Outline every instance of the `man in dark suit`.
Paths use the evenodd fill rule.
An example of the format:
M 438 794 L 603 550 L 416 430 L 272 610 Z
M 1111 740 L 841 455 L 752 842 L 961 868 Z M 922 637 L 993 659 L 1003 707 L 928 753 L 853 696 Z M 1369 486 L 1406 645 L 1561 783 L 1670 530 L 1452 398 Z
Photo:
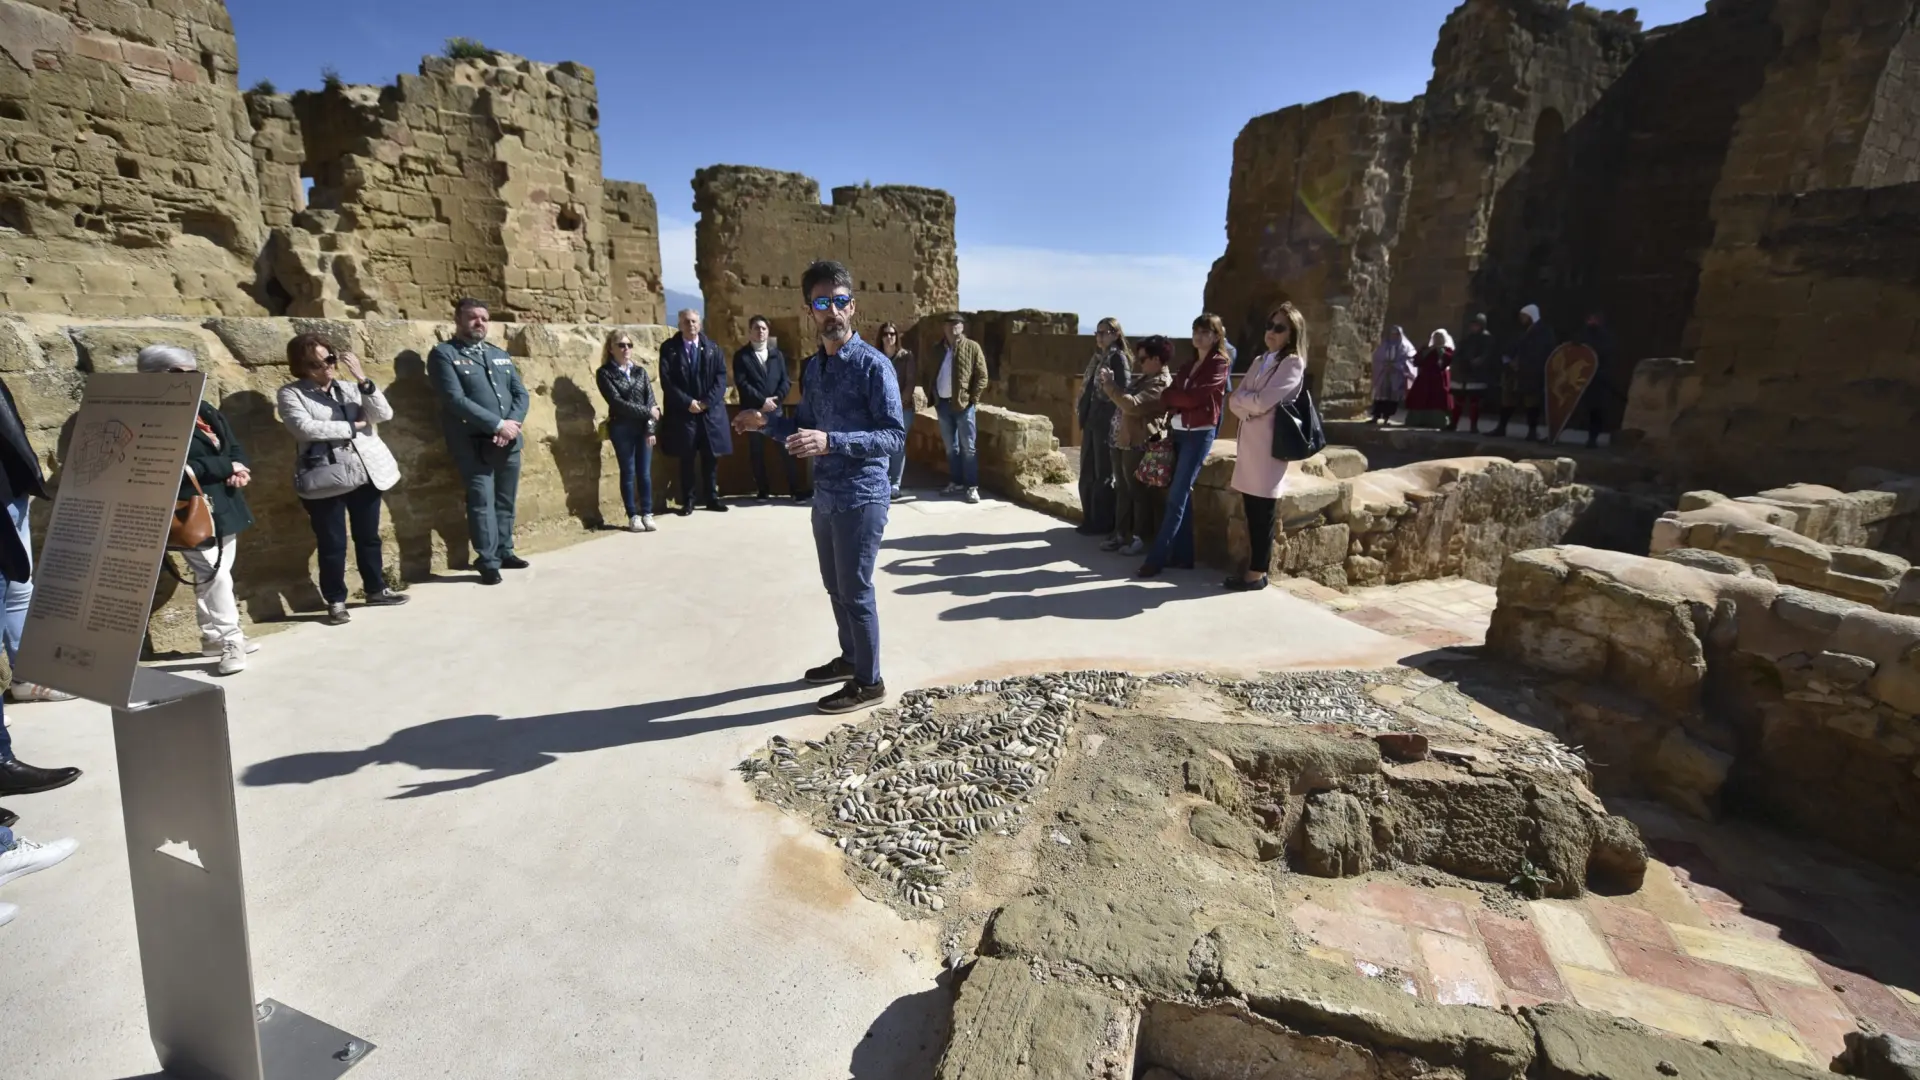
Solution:
M 12 516 L 10 527 L 0 528 L 0 573 L 9 594 L 31 581 L 32 561 L 26 526 L 27 508 L 32 497 L 48 498 L 39 462 L 27 436 L 10 390 L 0 381 L 0 496 Z M 0 704 L 0 795 L 17 795 L 41 792 L 64 786 L 81 775 L 78 768 L 45 769 L 26 764 L 13 756 L 11 739 L 5 727 L 4 706 Z M 10 625 L 5 645 L 10 665 L 18 646 L 17 635 Z M 0 833 L 16 818 L 12 813 L 0 808 Z
M 470 541 L 475 551 L 475 566 L 484 585 L 499 584 L 502 569 L 522 569 L 529 564 L 513 552 L 513 531 L 523 435 L 522 430 L 530 399 L 509 353 L 486 341 L 490 315 L 484 302 L 462 298 L 455 309 L 455 339 L 435 346 L 428 358 L 428 377 L 441 403 L 443 429 L 451 455 L 464 480 Z
M 770 327 L 765 317 L 756 314 L 749 320 L 749 344 L 735 352 L 733 364 L 734 379 L 741 407 L 757 409 L 768 414 L 780 412 L 791 388 L 787 359 L 779 348 L 770 343 Z M 789 493 L 795 501 L 804 501 L 797 460 L 785 451 L 784 445 L 755 430 L 750 437 L 749 456 L 759 499 L 766 500 L 772 496 L 764 455 L 777 455 L 784 464 Z
M 661 451 L 680 460 L 680 516 L 690 516 L 695 498 L 695 459 L 697 455 L 701 469 L 699 494 L 708 509 L 723 512 L 729 508 L 720 500 L 717 484 L 717 458 L 733 451 L 725 403 L 727 379 L 725 356 L 719 346 L 701 332 L 701 315 L 687 308 L 678 315 L 679 334 L 662 343 L 659 362 L 660 381 L 666 404 L 658 432 Z

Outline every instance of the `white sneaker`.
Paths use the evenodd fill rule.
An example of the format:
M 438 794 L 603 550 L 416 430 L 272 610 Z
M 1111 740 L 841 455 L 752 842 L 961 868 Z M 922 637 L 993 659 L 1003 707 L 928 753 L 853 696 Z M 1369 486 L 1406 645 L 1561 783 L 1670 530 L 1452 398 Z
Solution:
M 231 675 L 245 670 L 247 666 L 246 653 L 253 650 L 247 649 L 243 641 L 229 641 L 223 646 L 217 670 L 220 675 Z
M 40 684 L 23 681 L 15 681 L 9 689 L 8 694 L 10 700 L 16 703 L 45 702 L 53 702 L 73 700 L 75 696 Z
M 17 906 L 9 903 L 0 902 L 0 926 L 3 926 L 12 921 L 17 915 L 19 910 Z
M 224 651 L 224 642 L 216 641 L 210 644 L 203 643 L 201 655 L 205 657 L 215 657 L 222 656 Z M 261 645 L 249 638 L 242 638 L 245 653 L 250 654 L 259 651 Z
M 645 531 L 642 515 L 632 515 L 629 522 L 628 531 L 635 533 Z
M 652 515 L 644 515 L 640 518 L 642 531 L 650 533 L 657 531 L 654 519 Z
M 947 496 L 951 496 L 961 492 L 965 489 L 961 485 L 954 483 L 949 483 L 942 488 L 941 494 Z
M 0 855 L 0 884 L 5 884 L 19 877 L 39 871 L 60 863 L 74 853 L 78 846 L 78 841 L 69 838 L 43 843 L 16 837 L 14 845 Z
M 1140 539 L 1135 538 L 1119 550 L 1118 554 L 1125 557 L 1137 557 L 1143 555 L 1145 551 L 1145 545 Z
M 978 487 L 968 487 L 966 490 L 965 501 L 969 503 L 976 504 L 980 502 L 980 497 Z

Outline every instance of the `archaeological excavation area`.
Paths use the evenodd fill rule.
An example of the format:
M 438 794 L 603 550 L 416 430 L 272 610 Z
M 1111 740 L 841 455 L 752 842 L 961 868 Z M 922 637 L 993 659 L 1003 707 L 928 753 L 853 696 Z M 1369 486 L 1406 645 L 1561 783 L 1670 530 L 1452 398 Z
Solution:
M 958 311 L 991 372 L 977 417 L 981 505 L 935 498 L 949 460 L 925 387 L 909 388 L 907 500 L 894 505 L 875 574 L 892 699 L 848 722 L 816 716 L 798 677 L 831 635 L 804 507 L 754 502 L 629 537 L 594 369 L 617 328 L 655 379 L 668 324 L 655 193 L 602 172 L 601 99 L 590 67 L 470 47 L 378 85 L 242 89 L 232 20 L 221 0 L 0 1 L 0 372 L 55 489 L 86 380 L 159 343 L 190 351 L 260 476 L 291 474 L 295 450 L 274 411 L 289 337 L 312 331 L 361 356 L 396 413 L 380 430 L 405 480 L 386 495 L 380 550 L 387 579 L 417 601 L 339 633 L 320 628 L 315 545 L 291 484 L 260 484 L 235 591 L 259 657 L 227 690 L 258 988 L 377 1042 L 354 1077 L 826 1077 L 883 1080 L 1920 1080 L 1920 9 L 1915 0 L 1720 0 L 1672 27 L 1561 0 L 1464 0 L 1438 29 L 1426 93 L 1403 103 L 1350 93 L 1249 118 L 1232 147 L 1221 251 L 1204 289 L 1247 369 L 1275 304 L 1306 313 L 1308 376 L 1332 444 L 1288 470 L 1263 591 L 1221 591 L 1251 560 L 1229 416 L 1192 490 L 1196 568 L 1148 581 L 1079 533 L 1080 403 L 1100 312 L 964 310 L 954 196 L 929 186 L 837 186 L 756 165 L 716 163 L 689 177 L 706 333 L 730 353 L 757 312 L 793 361 L 813 348 L 794 295 L 812 259 L 848 264 L 864 323 L 894 322 L 923 359 Z M 136 1077 L 151 1069 L 107 712 L 74 701 L 7 710 L 15 740 L 88 775 L 33 802 L 36 829 L 82 838 L 71 866 L 6 887 L 31 916 L 0 930 L 0 1077 Z M 1603 309 L 1618 340 L 1617 364 L 1564 440 L 1366 423 L 1373 349 L 1386 326 L 1459 331 L 1478 312 L 1503 342 L 1531 303 L 1564 341 Z M 515 535 L 537 564 L 496 591 L 467 589 L 468 525 L 425 365 L 462 295 L 481 298 L 530 395 Z M 199 671 L 193 592 L 163 575 L 147 627 L 151 663 Z M 752 493 L 746 438 L 718 466 L 724 495 Z M 654 459 L 655 512 L 682 500 L 675 458 Z M 316 709 L 353 672 L 352 708 Z

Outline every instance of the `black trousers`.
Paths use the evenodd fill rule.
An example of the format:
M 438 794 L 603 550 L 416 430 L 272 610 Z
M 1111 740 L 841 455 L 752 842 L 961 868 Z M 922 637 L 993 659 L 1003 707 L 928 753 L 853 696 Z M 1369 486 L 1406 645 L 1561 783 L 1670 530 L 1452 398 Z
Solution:
M 1249 570 L 1263 574 L 1269 573 L 1272 555 L 1277 500 L 1242 493 L 1244 512 L 1248 527 L 1250 548 Z
M 697 501 L 702 501 L 711 506 L 721 502 L 717 487 L 717 461 L 707 432 L 703 423 L 696 432 L 692 445 L 686 448 L 679 461 L 681 502 L 683 506 L 692 506 Z M 700 472 L 700 487 L 695 487 L 696 459 Z
M 348 599 L 345 570 L 350 528 L 355 559 L 366 594 L 373 595 L 385 590 L 380 532 L 381 492 L 370 481 L 352 491 L 322 499 L 301 500 L 310 518 L 317 544 L 321 595 L 328 604 L 343 603 Z
M 773 494 L 767 474 L 766 456 L 777 456 L 783 463 L 788 485 L 788 495 L 799 495 L 802 491 L 798 461 L 785 450 L 784 442 L 755 431 L 749 435 L 748 454 L 757 492 L 763 499 Z

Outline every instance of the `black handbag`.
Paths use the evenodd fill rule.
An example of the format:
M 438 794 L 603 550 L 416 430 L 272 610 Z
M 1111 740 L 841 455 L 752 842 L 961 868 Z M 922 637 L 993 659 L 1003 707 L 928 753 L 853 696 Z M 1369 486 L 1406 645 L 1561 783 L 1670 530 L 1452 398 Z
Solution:
M 1274 458 L 1285 461 L 1301 461 L 1324 449 L 1327 443 L 1322 421 L 1309 390 L 1303 385 L 1294 401 L 1280 403 L 1275 409 L 1271 453 Z
M 294 485 L 297 496 L 305 501 L 329 498 L 355 490 L 368 481 L 368 472 L 350 437 L 342 443 L 331 441 L 309 443 L 296 461 Z M 336 386 L 331 389 L 331 397 L 341 407 L 342 415 L 352 422 L 352 412 Z

